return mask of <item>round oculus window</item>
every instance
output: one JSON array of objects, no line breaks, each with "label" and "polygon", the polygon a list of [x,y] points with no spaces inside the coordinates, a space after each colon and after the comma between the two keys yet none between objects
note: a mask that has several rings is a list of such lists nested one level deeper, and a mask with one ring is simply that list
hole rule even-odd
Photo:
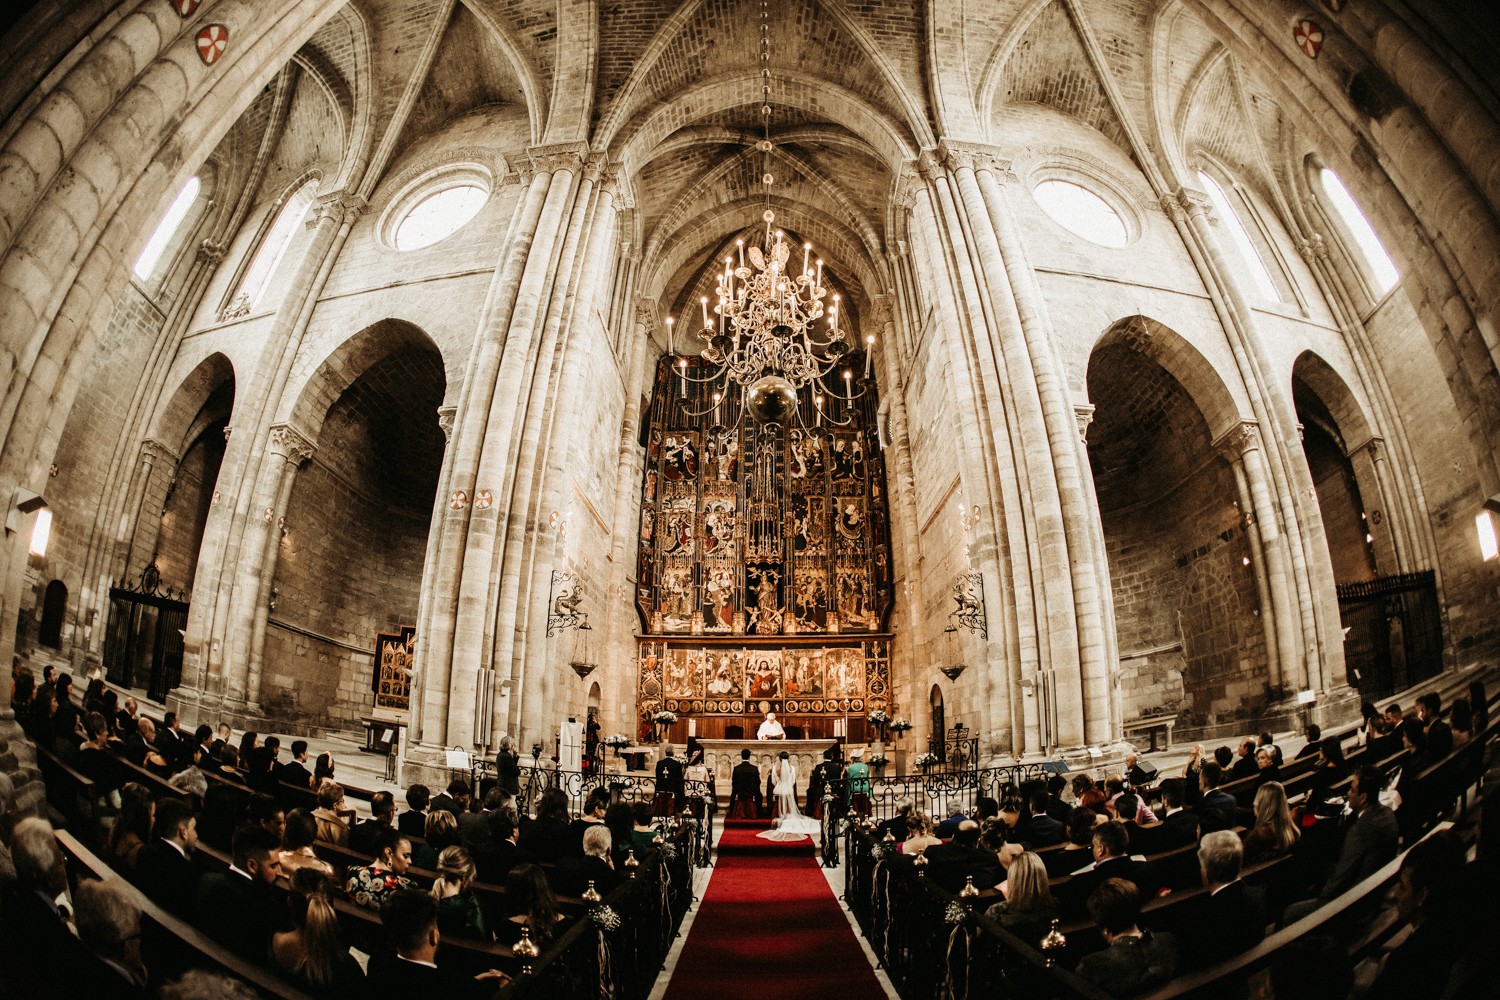
[{"label": "round oculus window", "polygon": [[411,208],[396,226],[393,243],[398,251],[411,251],[421,249],[437,243],[451,235],[468,223],[483,207],[490,195],[486,188],[472,184],[463,184],[445,188],[425,196]]},{"label": "round oculus window", "polygon": [[1050,218],[1069,231],[1098,245],[1111,248],[1123,248],[1129,241],[1129,234],[1125,223],[1116,210],[1105,200],[1090,190],[1072,182],[1054,179],[1041,181],[1033,189],[1033,197]]}]

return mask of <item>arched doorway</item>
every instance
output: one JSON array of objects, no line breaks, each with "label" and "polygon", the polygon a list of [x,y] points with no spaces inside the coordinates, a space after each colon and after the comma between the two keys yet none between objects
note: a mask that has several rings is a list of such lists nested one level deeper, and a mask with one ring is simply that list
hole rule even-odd
[{"label": "arched doorway", "polygon": [[[408,704],[410,676],[404,671],[389,672],[372,665],[369,650],[383,636],[411,649],[407,636],[415,625],[433,506],[446,442],[437,414],[447,388],[443,360],[435,345],[415,327],[394,320],[375,325],[348,341],[310,382],[309,396],[298,404],[295,423],[308,403],[331,398],[316,434],[316,452],[298,471],[290,492],[268,605],[263,653],[261,703],[280,716],[347,730],[376,706],[401,710]],[[351,382],[336,372],[360,372]]]},{"label": "arched doorway", "polygon": [[937,755],[940,760],[944,760],[946,743],[945,736],[945,722],[943,693],[939,685],[934,684],[931,689],[929,697],[930,718],[931,722],[930,727],[928,751]]},{"label": "arched doorway", "polygon": [[1209,414],[1221,425],[1231,421],[1233,410],[1226,392],[1205,360],[1178,335],[1146,317],[1133,317],[1113,326],[1094,348],[1087,370],[1088,393],[1095,409],[1087,444],[1109,565],[1121,664],[1116,675],[1124,720],[1151,714],[1177,714],[1182,729],[1199,729],[1255,711],[1270,701],[1265,634],[1244,513],[1234,472],[1214,440]]}]

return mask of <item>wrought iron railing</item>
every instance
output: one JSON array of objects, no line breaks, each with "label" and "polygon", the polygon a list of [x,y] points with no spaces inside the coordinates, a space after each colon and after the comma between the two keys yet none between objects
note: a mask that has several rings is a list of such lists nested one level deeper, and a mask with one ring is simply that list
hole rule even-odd
[{"label": "wrought iron railing", "polygon": [[1108,996],[1062,967],[1049,967],[1045,956],[1033,945],[984,916],[979,906],[929,882],[910,862],[856,827],[845,835],[845,900],[866,939],[902,1000],[997,997],[1064,998],[1071,1000],[1102,1000]]},{"label": "wrought iron railing", "polygon": [[[571,814],[580,814],[591,791],[601,787],[609,790],[613,802],[658,804],[656,782],[654,776],[612,773],[565,771],[538,765],[521,765],[520,770],[520,792],[516,803],[518,811],[527,816],[534,815],[543,791],[556,787],[564,793]],[[686,846],[692,866],[708,867],[713,840],[713,821],[717,806],[709,782],[688,779],[684,784],[684,796],[674,820],[693,834]],[[473,778],[476,789],[484,780],[497,778],[494,762],[475,757]]]},{"label": "wrought iron railing", "polygon": [[908,802],[927,812],[949,815],[949,804],[957,804],[967,812],[974,807],[976,799],[982,797],[1003,798],[1009,785],[1019,789],[1024,782],[1045,779],[1047,772],[1042,762],[997,767],[964,769],[936,768],[926,773],[872,777],[871,781],[870,806],[871,814],[882,819],[892,818],[903,803]]},{"label": "wrought iron railing", "polygon": [[535,960],[529,973],[519,975],[497,995],[496,1000],[642,1000],[650,993],[693,897],[691,853],[686,842],[670,841],[644,858],[635,875],[609,894]]}]

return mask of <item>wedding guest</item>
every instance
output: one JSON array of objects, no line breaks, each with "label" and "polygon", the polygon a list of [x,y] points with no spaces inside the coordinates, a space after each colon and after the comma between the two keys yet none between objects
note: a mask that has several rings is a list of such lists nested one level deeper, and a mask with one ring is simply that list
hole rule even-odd
[{"label": "wedding guest", "polygon": [[1290,851],[1298,841],[1300,832],[1291,814],[1283,785],[1277,781],[1269,781],[1258,789],[1254,801],[1255,826],[1243,835],[1243,863],[1251,864],[1277,857]]},{"label": "wedding guest", "polygon": [[471,889],[477,875],[474,863],[468,851],[461,846],[451,846],[444,849],[439,856],[436,868],[438,875],[429,892],[438,903],[438,917],[439,929],[444,935],[486,941],[493,939],[482,907]]},{"label": "wedding guest", "polygon": [[519,939],[521,926],[529,928],[532,941],[544,948],[561,929],[564,916],[558,909],[556,898],[541,868],[536,865],[522,865],[511,870],[506,882],[506,903],[512,914],[497,932],[497,937],[504,937],[503,943],[510,944]]},{"label": "wedding guest", "polygon": [[388,828],[382,832],[378,844],[379,851],[370,865],[354,868],[350,871],[345,888],[351,899],[358,905],[378,910],[384,899],[390,894],[401,889],[412,888],[414,884],[405,875],[411,864],[411,841],[396,830]]},{"label": "wedding guest", "polygon": [[326,876],[315,868],[305,867],[297,870],[290,877],[291,891],[288,897],[291,928],[272,935],[270,947],[270,961],[285,977],[304,991],[316,997],[351,998],[359,994],[365,983],[365,974],[342,940],[336,914],[329,900],[330,885]]},{"label": "wedding guest", "polygon": [[331,779],[326,779],[317,787],[318,808],[311,813],[318,823],[318,840],[347,847],[349,836],[349,821],[355,814],[354,810],[346,806],[342,785]]},{"label": "wedding guest", "polygon": [[1087,902],[1089,914],[1098,926],[1108,946],[1104,950],[1084,956],[1079,962],[1076,970],[1079,976],[1115,996],[1128,996],[1168,982],[1176,974],[1178,949],[1176,939],[1170,934],[1153,935],[1139,926],[1142,893],[1133,882],[1120,878],[1108,878],[1092,891]]},{"label": "wedding guest", "polygon": [[317,857],[313,846],[318,834],[318,822],[313,813],[304,808],[297,808],[287,814],[283,832],[283,839],[280,856],[283,873],[289,878],[296,872],[304,868],[312,869],[329,879],[333,878],[334,872],[331,864]]},{"label": "wedding guest", "polygon": [[156,808],[149,789],[137,782],[128,782],[120,787],[120,812],[105,841],[105,855],[111,867],[123,873],[134,873],[140,853],[149,841]]},{"label": "wedding guest", "polygon": [[402,832],[412,836],[424,836],[425,829],[431,797],[429,788],[423,784],[418,783],[411,785],[406,794],[407,810],[398,817],[397,826]]},{"label": "wedding guest", "polygon": [[913,809],[907,817],[907,833],[900,846],[901,853],[914,855],[923,853],[927,848],[944,842],[936,834],[932,818],[926,813],[920,810]]},{"label": "wedding guest", "polygon": [[1032,851],[1025,851],[1011,860],[1003,886],[1004,900],[990,907],[985,914],[1003,926],[1028,938],[1038,937],[1052,919],[1060,917],[1061,911],[1050,890],[1047,870],[1040,856]]},{"label": "wedding guest", "polygon": [[281,767],[278,777],[280,782],[302,789],[311,788],[313,779],[307,767],[308,742],[299,738],[291,743],[291,760]]},{"label": "wedding guest", "polygon": [[428,813],[423,837],[426,842],[414,848],[413,864],[425,870],[435,870],[441,850],[461,843],[457,820],[453,813],[446,810],[433,810]]}]

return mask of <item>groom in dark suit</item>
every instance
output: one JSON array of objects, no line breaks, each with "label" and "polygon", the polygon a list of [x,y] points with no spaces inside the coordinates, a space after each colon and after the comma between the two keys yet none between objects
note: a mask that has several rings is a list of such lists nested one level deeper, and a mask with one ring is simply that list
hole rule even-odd
[{"label": "groom in dark suit", "polygon": [[734,817],[737,804],[742,801],[754,803],[755,810],[753,818],[757,818],[762,814],[764,801],[760,788],[760,772],[758,767],[750,761],[751,753],[749,749],[741,749],[741,762],[733,768],[730,809],[730,815]]}]

